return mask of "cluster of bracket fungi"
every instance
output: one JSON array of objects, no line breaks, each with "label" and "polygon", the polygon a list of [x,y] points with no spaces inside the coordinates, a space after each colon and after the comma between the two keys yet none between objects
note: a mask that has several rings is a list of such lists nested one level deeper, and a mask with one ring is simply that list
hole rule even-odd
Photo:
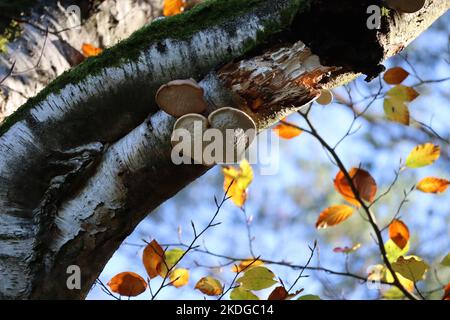
[{"label": "cluster of bracket fungi", "polygon": [[[204,98],[204,89],[193,79],[185,79],[183,80],[175,80],[167,83],[160,87],[156,95],[156,102],[160,109],[172,116],[178,118],[174,125],[171,140],[173,148],[180,142],[179,129],[184,129],[189,132],[191,139],[191,150],[183,150],[183,155],[188,157],[198,164],[211,165],[217,163],[230,163],[228,155],[232,152],[231,162],[235,163],[242,159],[243,154],[253,141],[256,136],[257,127],[253,119],[243,111],[234,108],[226,107],[215,110],[206,117],[205,115],[208,106]],[[207,144],[204,138],[208,133],[208,129],[218,129],[222,136],[228,138],[223,141],[223,152],[221,157],[223,161],[212,163],[205,162],[203,158],[203,150]],[[195,149],[196,141],[201,141],[201,151]],[[232,139],[228,139],[229,132],[233,133]],[[201,130],[194,130],[200,125]]]}]

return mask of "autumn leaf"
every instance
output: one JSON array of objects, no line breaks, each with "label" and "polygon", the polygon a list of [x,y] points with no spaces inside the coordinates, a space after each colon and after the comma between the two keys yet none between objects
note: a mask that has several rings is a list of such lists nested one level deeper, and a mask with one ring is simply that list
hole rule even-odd
[{"label": "autumn leaf", "polygon": [[304,295],[298,298],[297,300],[303,300],[307,301],[314,300],[320,300],[322,299],[318,296],[317,295],[307,294],[308,295]]},{"label": "autumn leaf", "polygon": [[414,282],[421,281],[424,277],[425,273],[429,268],[428,264],[418,258],[414,257],[406,257],[400,256],[397,261],[392,264],[392,267],[395,272],[401,274],[405,278]]},{"label": "autumn leaf", "polygon": [[237,283],[240,283],[243,288],[250,290],[260,290],[268,288],[278,282],[274,280],[275,275],[271,271],[265,267],[260,266],[258,267],[252,268],[245,272],[243,276],[236,280]]},{"label": "autumn leaf", "polygon": [[[409,279],[406,278],[401,274],[397,272],[395,272],[396,275],[401,285],[409,292],[413,292],[414,290],[414,282]],[[390,283],[394,282],[394,279],[391,272],[387,269],[386,268],[385,275],[386,275],[385,280]],[[399,295],[402,297],[404,294],[400,291]]]},{"label": "autumn leaf", "polygon": [[99,55],[103,50],[100,48],[98,48],[88,43],[83,43],[82,47],[82,51],[85,57],[91,57]]},{"label": "autumn leaf", "polygon": [[238,287],[233,289],[230,295],[230,299],[233,300],[260,300],[258,299],[260,298],[250,291],[245,289],[242,287]]},{"label": "autumn leaf", "polygon": [[407,158],[406,162],[406,166],[410,168],[419,168],[424,167],[430,165],[436,161],[440,156],[440,147],[431,143],[425,143],[427,144],[417,145]]},{"label": "autumn leaf", "polygon": [[[372,203],[374,199],[377,192],[377,185],[374,179],[370,174],[370,173],[362,169],[356,168],[352,168],[349,172],[349,174],[355,187],[358,192],[361,199]],[[334,182],[334,186],[337,191],[343,196],[346,201],[358,207],[362,206],[361,205],[355,196],[353,192],[349,182],[344,173],[341,170],[336,176]]]},{"label": "autumn leaf", "polygon": [[395,67],[390,69],[385,72],[383,77],[384,81],[388,84],[395,85],[397,85],[403,82],[409,75],[409,73],[401,67]]},{"label": "autumn leaf", "polygon": [[410,114],[408,106],[404,103],[402,102],[394,101],[391,99],[385,99],[383,103],[384,110],[386,117],[389,121],[400,123],[408,126],[410,123]]},{"label": "autumn leaf", "polygon": [[425,193],[440,193],[445,192],[450,184],[450,181],[444,179],[432,177],[428,177],[423,179],[416,185],[416,189]]},{"label": "autumn leaf", "polygon": [[323,211],[320,215],[316,223],[316,228],[318,229],[325,228],[339,224],[349,218],[353,213],[354,209],[347,205],[336,205],[328,208]]},{"label": "autumn leaf", "polygon": [[450,267],[450,253],[448,253],[443,259],[440,263],[442,265],[448,267]]},{"label": "autumn leaf", "polygon": [[333,252],[337,253],[341,253],[348,254],[352,253],[359,249],[361,246],[361,244],[359,243],[351,247],[347,247],[347,246],[343,248],[341,247],[337,247],[333,249]]},{"label": "autumn leaf", "polygon": [[136,296],[144,292],[147,288],[147,284],[145,280],[139,275],[133,272],[123,272],[114,276],[108,283],[108,285],[112,291],[121,295],[131,297]]},{"label": "autumn leaf", "polygon": [[165,259],[165,263],[161,263],[158,269],[159,274],[163,277],[166,275],[168,270],[172,269],[175,265],[175,264],[179,262],[180,258],[184,255],[185,251],[181,249],[178,248],[166,251],[164,255]]},{"label": "autumn leaf", "polygon": [[389,226],[389,236],[392,241],[401,249],[404,249],[408,243],[410,238],[410,235],[409,230],[405,223],[402,220],[394,219]]},{"label": "autumn leaf", "polygon": [[170,273],[170,278],[171,284],[177,288],[184,286],[189,283],[189,272],[187,269],[181,268],[177,268]]},{"label": "autumn leaf", "polygon": [[198,281],[195,287],[195,289],[199,290],[203,293],[209,296],[217,296],[222,294],[223,292],[223,287],[220,281],[210,276],[202,278]]},{"label": "autumn leaf", "polygon": [[247,190],[253,179],[253,171],[248,161],[244,159],[240,164],[239,170],[234,167],[230,166],[226,166],[223,168],[224,180],[224,189],[227,193],[227,194],[238,207],[242,207],[247,199]]},{"label": "autumn leaf", "polygon": [[293,124],[290,123],[283,120],[280,123],[272,129],[278,136],[284,139],[291,139],[301,135],[303,131]]},{"label": "autumn leaf", "polygon": [[388,257],[389,262],[394,263],[400,256],[404,256],[409,250],[410,248],[410,244],[409,240],[404,248],[400,248],[392,239],[389,239],[385,244],[385,248],[387,259]]},{"label": "autumn leaf", "polygon": [[287,300],[291,299],[295,297],[302,292],[303,292],[303,289],[296,291],[298,292],[292,293],[290,294],[283,286],[279,286],[275,288],[270,295],[269,294],[268,300]]},{"label": "autumn leaf", "polygon": [[450,283],[449,283],[445,286],[444,290],[444,294],[442,300],[450,300]]},{"label": "autumn leaf", "polygon": [[409,126],[410,121],[410,117],[408,108],[407,103],[408,103],[416,99],[419,95],[419,93],[413,89],[413,88],[401,85],[397,85],[391,89],[387,92],[386,97],[384,101],[384,108],[386,116],[388,120],[401,123]]},{"label": "autumn leaf", "polygon": [[164,251],[155,239],[146,246],[144,250],[142,260],[143,258],[143,263],[148,275],[152,279],[162,274],[162,272],[165,268],[164,255],[165,257]]},{"label": "autumn leaf", "polygon": [[163,9],[163,15],[167,17],[167,16],[171,16],[179,14],[183,12],[185,7],[186,1],[184,0],[164,0]]},{"label": "autumn leaf", "polygon": [[236,273],[241,272],[244,270],[246,270],[254,267],[263,265],[264,263],[260,260],[250,259],[245,260],[241,261],[239,265],[235,265],[232,267],[232,271]]}]

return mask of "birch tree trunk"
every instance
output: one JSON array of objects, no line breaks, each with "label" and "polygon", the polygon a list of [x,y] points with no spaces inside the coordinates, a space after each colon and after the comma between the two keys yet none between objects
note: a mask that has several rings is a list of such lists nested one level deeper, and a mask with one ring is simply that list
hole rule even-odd
[{"label": "birch tree trunk", "polygon": [[[381,62],[401,50],[450,8],[449,0],[427,0],[424,9],[414,14],[398,14],[394,12],[383,18],[380,30],[369,30],[366,26],[368,6],[380,1],[266,0],[211,0],[185,14],[157,21],[145,27],[98,57],[92,58],[59,77],[2,123],[0,130],[0,298],[19,299],[80,299],[84,297],[108,260],[125,238],[147,214],[209,169],[199,165],[173,165],[171,158],[170,136],[175,119],[159,110],[155,103],[155,93],[161,85],[175,79],[195,78],[204,89],[209,112],[224,106],[241,109],[252,117],[261,131],[283,117],[315,99],[323,87],[334,87],[349,81],[363,72],[370,80],[382,70]],[[69,290],[66,285],[67,267],[78,264],[82,273],[82,290]]]}]

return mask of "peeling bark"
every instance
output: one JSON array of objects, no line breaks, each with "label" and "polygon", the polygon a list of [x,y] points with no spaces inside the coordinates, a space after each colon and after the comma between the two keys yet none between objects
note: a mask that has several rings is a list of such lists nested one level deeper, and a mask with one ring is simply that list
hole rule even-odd
[{"label": "peeling bark", "polygon": [[[238,108],[246,112],[255,119],[260,129],[266,128],[282,117],[315,99],[321,87],[335,85],[361,72],[366,72],[370,78],[376,73],[382,60],[397,51],[399,45],[408,43],[450,7],[449,1],[428,1],[425,11],[412,15],[393,16],[385,21],[382,31],[366,30],[362,7],[370,1],[361,1],[361,7],[350,0],[339,1],[339,7],[347,8],[363,24],[357,26],[362,38],[350,39],[344,32],[348,26],[335,26],[323,40],[316,36],[324,31],[304,23],[314,18],[326,25],[324,18],[329,14],[321,0],[250,0],[223,19],[216,18],[214,9],[223,9],[236,0],[217,0],[193,10],[184,17],[162,20],[97,58],[89,60],[57,80],[0,127],[0,298],[83,298],[105,264],[123,240],[148,213],[206,171],[207,167],[191,165],[175,166],[171,160],[170,134],[175,119],[157,109],[153,96],[160,85],[174,79],[195,78],[204,89],[209,112],[223,106]],[[82,291],[68,290],[66,286],[66,268],[74,263],[82,269]],[[174,29],[201,17],[209,22],[203,27],[189,31]],[[358,51],[346,49],[335,54],[329,49],[354,43]],[[130,56],[126,50],[132,44],[139,44],[140,51]],[[166,36],[162,39],[158,32],[165,27]],[[340,19],[346,18],[349,13],[345,10]]]}]

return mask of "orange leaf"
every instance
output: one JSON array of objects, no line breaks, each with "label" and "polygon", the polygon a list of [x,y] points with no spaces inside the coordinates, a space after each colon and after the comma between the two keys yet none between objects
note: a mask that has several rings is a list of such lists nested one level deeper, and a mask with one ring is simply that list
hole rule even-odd
[{"label": "orange leaf", "polygon": [[445,192],[450,184],[450,181],[443,179],[432,177],[428,177],[423,179],[417,184],[416,188],[421,191],[427,193],[440,193]]},{"label": "orange leaf", "polygon": [[239,265],[235,266],[233,266],[232,271],[236,273],[241,272],[245,270],[249,269],[253,267],[260,266],[264,264],[261,260],[250,259],[246,259],[246,260],[241,261]]},{"label": "orange leaf", "polygon": [[405,248],[410,238],[410,235],[409,230],[405,223],[400,220],[394,219],[396,220],[393,220],[389,227],[389,236],[392,241],[401,249]]},{"label": "orange leaf", "polygon": [[177,288],[184,286],[189,282],[189,272],[187,269],[179,268],[177,269],[175,269],[170,275],[171,284]]},{"label": "orange leaf", "polygon": [[171,16],[179,14],[183,12],[185,8],[186,1],[184,0],[164,0],[163,9],[163,15],[167,17],[167,16]]},{"label": "orange leaf", "polygon": [[270,295],[269,294],[268,300],[288,300],[296,296],[302,292],[303,292],[304,289],[301,289],[294,293],[290,294],[287,291],[284,286],[279,286],[275,288]]},{"label": "orange leaf", "polygon": [[328,208],[323,211],[320,215],[316,223],[316,228],[318,229],[325,228],[339,224],[349,218],[353,213],[353,208],[349,206],[345,205],[336,205]]},{"label": "orange leaf", "polygon": [[222,294],[223,292],[223,287],[219,280],[216,279],[212,277],[208,276],[203,278],[198,281],[195,287],[195,289],[199,290],[203,293],[209,296],[217,296]]},{"label": "orange leaf", "polygon": [[444,295],[442,299],[443,300],[450,300],[450,283],[449,283],[445,286],[444,291]]},{"label": "orange leaf", "polygon": [[164,265],[164,251],[155,239],[146,246],[143,253],[143,258],[142,256],[144,266],[151,280],[161,274],[162,269]]},{"label": "orange leaf", "polygon": [[[374,201],[377,190],[377,185],[370,173],[362,169],[356,168],[352,168],[349,173],[350,176],[355,187],[358,192],[361,199],[370,202]],[[349,203],[354,205],[360,208],[361,205],[355,196],[350,185],[350,184],[342,171],[340,171],[336,176],[334,183],[335,188]]]},{"label": "orange leaf", "polygon": [[284,121],[282,121],[276,126],[272,129],[279,137],[286,139],[291,139],[296,137],[302,134],[303,132],[302,130],[298,128],[294,125]]},{"label": "orange leaf", "polygon": [[99,55],[103,50],[100,48],[98,48],[88,43],[83,43],[82,48],[83,55],[87,57],[91,57]]},{"label": "orange leaf", "polygon": [[108,285],[112,291],[119,294],[123,296],[136,296],[144,292],[147,288],[147,284],[145,280],[139,275],[133,272],[122,272],[113,277],[108,283]]},{"label": "orange leaf", "polygon": [[403,82],[409,75],[407,71],[400,67],[395,67],[386,71],[383,77],[386,83],[393,85],[397,85]]}]

